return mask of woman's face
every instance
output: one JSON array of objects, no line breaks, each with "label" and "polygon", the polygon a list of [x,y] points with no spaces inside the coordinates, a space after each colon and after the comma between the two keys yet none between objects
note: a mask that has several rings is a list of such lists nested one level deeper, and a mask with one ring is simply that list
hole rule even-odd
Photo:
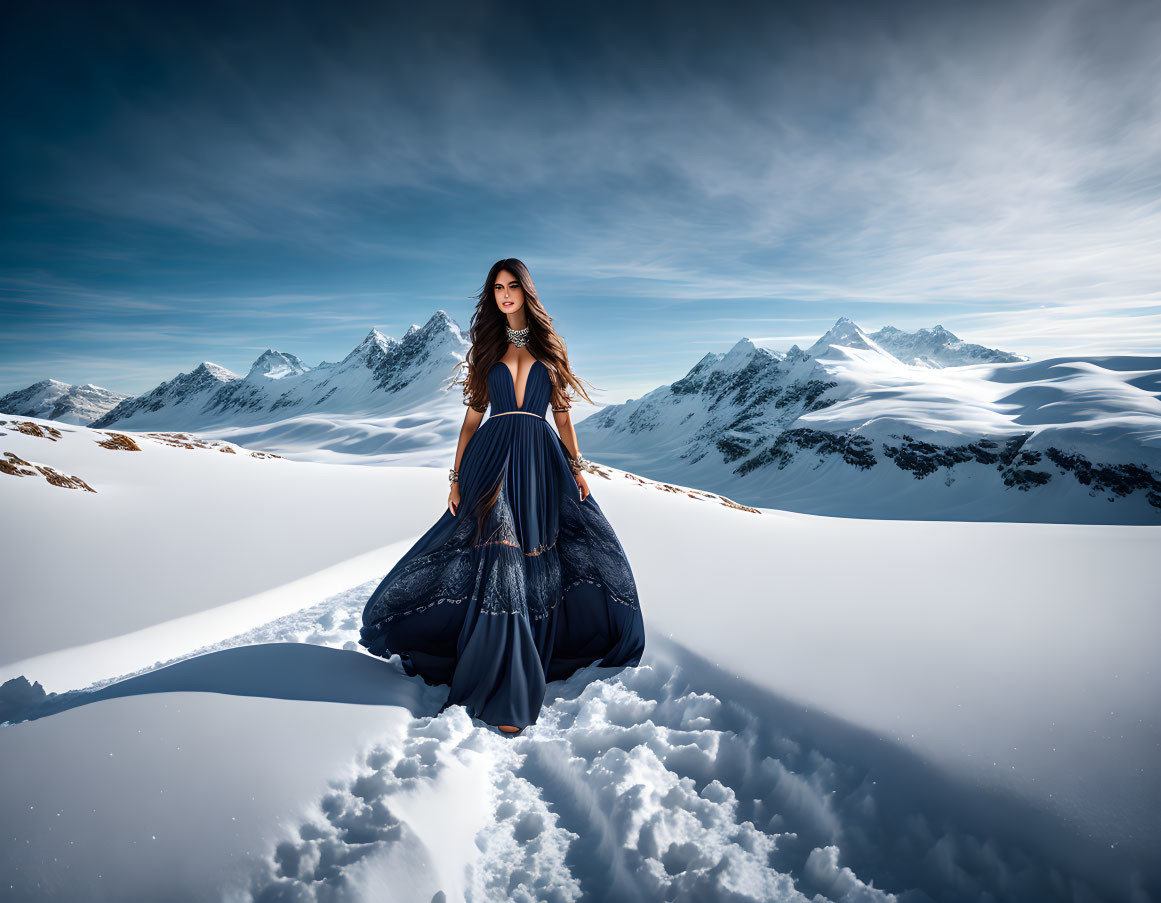
[{"label": "woman's face", "polygon": [[513,314],[524,306],[524,294],[519,281],[516,276],[506,269],[502,269],[497,276],[494,287],[495,301],[503,314]]}]

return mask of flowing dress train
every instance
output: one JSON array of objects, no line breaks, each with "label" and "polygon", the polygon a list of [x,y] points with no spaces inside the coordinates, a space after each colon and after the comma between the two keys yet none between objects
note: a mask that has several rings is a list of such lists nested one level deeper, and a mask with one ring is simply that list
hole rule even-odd
[{"label": "flowing dress train", "polygon": [[527,374],[523,400],[518,404],[511,369],[501,361],[488,374],[490,413],[466,444],[459,468],[461,502],[454,516],[447,508],[439,519],[388,572],[365,605],[359,642],[374,654],[386,658],[398,654],[406,672],[430,683],[451,685],[446,705],[458,704],[488,724],[524,727],[537,721],[548,681],[562,679],[591,663],[614,667],[639,664],[645,646],[643,621],[634,578],[622,546],[591,492],[582,502],[563,443],[544,417],[553,388],[548,366],[535,359]]}]

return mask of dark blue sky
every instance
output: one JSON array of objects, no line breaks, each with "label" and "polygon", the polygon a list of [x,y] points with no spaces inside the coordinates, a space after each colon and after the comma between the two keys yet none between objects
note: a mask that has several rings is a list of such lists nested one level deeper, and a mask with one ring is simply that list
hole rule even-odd
[{"label": "dark blue sky", "polygon": [[810,342],[844,314],[867,328],[943,325],[968,339],[1040,357],[1061,353],[1161,353],[1161,3],[1095,1],[1027,3],[276,3],[3,3],[3,246],[0,257],[0,394],[47,377],[138,393],[207,359],[242,373],[267,346],[295,353],[309,364],[341,358],[374,326],[395,337],[442,307],[467,328],[472,300],[494,259],[525,259],[578,371],[616,402],[677,378],[708,350],[725,350],[743,335],[776,349]]}]

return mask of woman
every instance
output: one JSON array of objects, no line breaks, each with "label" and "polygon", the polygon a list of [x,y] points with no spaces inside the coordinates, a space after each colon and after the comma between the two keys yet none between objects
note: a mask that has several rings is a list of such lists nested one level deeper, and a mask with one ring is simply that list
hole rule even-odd
[{"label": "woman", "polygon": [[[470,714],[513,735],[538,719],[548,681],[565,678],[587,664],[615,667],[639,664],[644,648],[644,627],[634,579],[621,544],[589,490],[575,431],[569,418],[569,385],[591,402],[570,369],[565,347],[539,299],[527,268],[519,259],[505,259],[494,264],[479,295],[472,323],[464,386],[466,413],[456,453],[447,510],[388,573],[365,605],[360,643],[380,657],[398,654],[407,673],[421,675],[427,683],[451,685],[446,706],[462,704]],[[543,415],[550,402],[559,437]],[[489,403],[491,415],[480,424]]]}]

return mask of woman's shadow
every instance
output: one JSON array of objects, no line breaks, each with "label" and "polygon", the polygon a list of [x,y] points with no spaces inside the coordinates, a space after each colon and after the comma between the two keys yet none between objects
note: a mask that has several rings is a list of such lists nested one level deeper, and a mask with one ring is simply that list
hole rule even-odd
[{"label": "woman's shadow", "polygon": [[24,676],[8,680],[0,689],[0,722],[16,723],[45,717],[76,707],[113,698],[164,692],[212,692],[243,696],[370,705],[395,705],[405,707],[416,717],[435,714],[428,687],[421,681],[407,676],[397,660],[391,661],[339,649],[304,643],[275,642],[235,647],[198,655],[94,689],[75,690],[62,693],[46,693],[39,682],[30,684]]}]

